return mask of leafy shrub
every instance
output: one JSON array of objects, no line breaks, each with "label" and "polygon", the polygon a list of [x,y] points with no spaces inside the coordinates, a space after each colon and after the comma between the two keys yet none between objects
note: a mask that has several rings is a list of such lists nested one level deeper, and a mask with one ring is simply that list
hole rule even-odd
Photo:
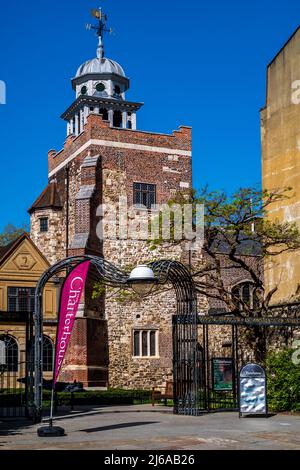
[{"label": "leafy shrub", "polygon": [[300,365],[295,365],[292,360],[292,355],[295,351],[291,349],[285,349],[279,352],[271,354],[267,359],[266,363],[267,377],[267,386],[269,409],[273,411],[300,411]]}]

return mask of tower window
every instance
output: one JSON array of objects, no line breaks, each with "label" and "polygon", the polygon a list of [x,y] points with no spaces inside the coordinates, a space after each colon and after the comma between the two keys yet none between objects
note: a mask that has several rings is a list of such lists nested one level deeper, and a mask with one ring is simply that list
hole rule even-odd
[{"label": "tower window", "polygon": [[103,92],[105,89],[105,85],[102,83],[98,83],[96,86],[96,91],[101,92]]},{"label": "tower window", "polygon": [[99,112],[100,115],[101,113],[103,120],[108,120],[108,111],[106,109],[102,108],[101,108]]},{"label": "tower window", "polygon": [[121,94],[121,90],[120,86],[116,85],[115,88],[115,92],[118,96],[119,95]]},{"label": "tower window", "polygon": [[83,95],[87,94],[87,87],[85,86],[84,85],[81,89],[81,94]]},{"label": "tower window", "polygon": [[122,125],[122,115],[121,111],[115,111],[114,113],[113,122],[113,126],[116,127],[121,127]]},{"label": "tower window", "polygon": [[146,209],[151,209],[151,206],[156,204],[156,185],[144,183],[134,183],[133,188],[133,201],[135,206],[139,207],[140,206],[148,208]]},{"label": "tower window", "polygon": [[34,288],[20,287],[8,287],[8,312],[22,312],[26,313],[34,311],[34,296],[35,290]]},{"label": "tower window", "polygon": [[44,217],[42,218],[40,218],[40,232],[44,232],[42,233],[48,232],[49,225],[48,222],[48,218]]},{"label": "tower window", "polygon": [[133,333],[133,357],[158,357],[158,330],[135,330]]}]

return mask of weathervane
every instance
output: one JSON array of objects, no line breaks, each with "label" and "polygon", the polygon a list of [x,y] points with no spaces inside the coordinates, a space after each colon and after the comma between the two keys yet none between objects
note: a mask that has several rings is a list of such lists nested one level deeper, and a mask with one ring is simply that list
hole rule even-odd
[{"label": "weathervane", "polygon": [[104,33],[108,32],[106,33],[112,34],[113,31],[112,28],[107,28],[107,19],[108,19],[107,15],[102,12],[102,8],[97,9],[92,9],[91,11],[91,15],[98,20],[98,25],[86,24],[86,28],[87,30],[91,30],[91,29],[95,30],[97,35],[99,38],[99,43],[97,51],[97,57],[99,58],[103,58],[104,56],[104,52],[103,41]]}]

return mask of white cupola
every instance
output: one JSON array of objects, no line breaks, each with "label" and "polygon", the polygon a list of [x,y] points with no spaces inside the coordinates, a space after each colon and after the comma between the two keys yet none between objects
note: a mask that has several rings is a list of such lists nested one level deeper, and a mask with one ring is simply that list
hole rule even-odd
[{"label": "white cupola", "polygon": [[97,56],[93,59],[87,61],[78,68],[75,78],[71,82],[76,95],[76,100],[61,117],[67,121],[67,135],[78,135],[82,132],[88,116],[91,113],[101,114],[104,120],[109,121],[111,127],[136,130],[136,113],[143,104],[126,101],[125,93],[129,88],[130,82],[121,66],[115,61],[104,56],[103,35],[107,30],[106,25],[107,17],[103,14],[101,9],[94,11],[94,15],[99,21],[98,25],[89,27],[97,30],[98,40]]}]

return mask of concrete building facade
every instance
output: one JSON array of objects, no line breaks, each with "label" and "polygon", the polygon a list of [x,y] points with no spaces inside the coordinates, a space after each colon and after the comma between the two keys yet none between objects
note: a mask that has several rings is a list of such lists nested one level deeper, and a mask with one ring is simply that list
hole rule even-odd
[{"label": "concrete building facade", "polygon": [[[268,190],[281,189],[288,187],[292,188],[289,193],[290,198],[282,202],[274,203],[268,215],[271,221],[294,222],[300,227],[300,27],[295,32],[267,67],[267,91],[265,107],[261,111],[262,170],[263,187]],[[279,287],[273,298],[273,302],[285,302],[294,300],[299,293],[300,279],[300,252],[284,253],[267,262],[265,266],[265,278],[267,287],[270,292],[275,287]]]}]

